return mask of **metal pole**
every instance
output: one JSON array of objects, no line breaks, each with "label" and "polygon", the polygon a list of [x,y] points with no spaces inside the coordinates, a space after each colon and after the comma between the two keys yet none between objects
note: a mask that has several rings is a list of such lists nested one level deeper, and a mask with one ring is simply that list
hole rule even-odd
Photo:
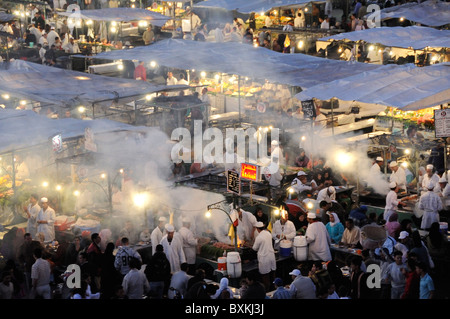
[{"label": "metal pole", "polygon": [[240,84],[240,75],[238,75],[238,99],[239,115],[239,123],[241,126],[241,105]]}]

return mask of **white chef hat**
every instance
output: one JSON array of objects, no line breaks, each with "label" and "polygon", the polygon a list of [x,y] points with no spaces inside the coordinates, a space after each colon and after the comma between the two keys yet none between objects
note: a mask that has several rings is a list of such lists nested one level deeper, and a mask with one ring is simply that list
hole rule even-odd
[{"label": "white chef hat", "polygon": [[443,173],[443,176],[439,179],[439,183],[447,183],[447,179],[445,177]]},{"label": "white chef hat", "polygon": [[189,217],[183,217],[182,220],[183,223],[190,223],[191,221]]},{"label": "white chef hat", "polygon": [[315,218],[317,217],[315,213],[311,212],[310,212],[307,214],[307,218],[313,219],[317,219]]},{"label": "white chef hat", "polygon": [[434,189],[435,185],[436,184],[432,181],[430,181],[427,186],[428,191],[429,190]]},{"label": "white chef hat", "polygon": [[427,171],[429,168],[431,170],[435,167],[431,164],[429,164],[427,165],[426,166]]},{"label": "white chef hat", "polygon": [[259,228],[264,227],[264,223],[260,221],[258,221],[255,225],[256,228]]},{"label": "white chef hat", "polygon": [[331,186],[330,187],[329,185],[328,190],[330,193],[335,193],[336,192],[335,187]]},{"label": "white chef hat", "polygon": [[306,176],[307,174],[303,171],[299,171],[297,174],[297,176]]},{"label": "white chef hat", "polygon": [[395,181],[394,181],[390,183],[389,186],[391,189],[395,188],[397,185]]},{"label": "white chef hat", "polygon": [[277,140],[272,140],[271,145],[274,146],[278,146],[279,144]]},{"label": "white chef hat", "polygon": [[167,221],[167,218],[163,216],[159,217],[158,221],[163,222],[163,221]]},{"label": "white chef hat", "polygon": [[42,197],[41,200],[42,203],[47,203],[48,202],[48,198],[44,197]]},{"label": "white chef hat", "polygon": [[175,230],[173,225],[171,224],[166,224],[165,227],[166,231],[169,232],[174,232],[174,230]]},{"label": "white chef hat", "polygon": [[391,161],[389,165],[390,167],[394,167],[398,166],[397,162],[395,161]]},{"label": "white chef hat", "polygon": [[376,159],[376,161],[384,161],[382,157],[378,156]]}]

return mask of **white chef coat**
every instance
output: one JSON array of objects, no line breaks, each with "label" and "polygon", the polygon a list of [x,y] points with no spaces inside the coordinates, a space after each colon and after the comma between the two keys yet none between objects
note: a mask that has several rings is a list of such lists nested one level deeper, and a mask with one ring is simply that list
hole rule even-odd
[{"label": "white chef coat", "polygon": [[196,250],[198,243],[198,241],[194,236],[193,232],[188,228],[184,226],[179,229],[179,233],[181,236],[183,240],[183,250],[186,258],[186,262],[189,264],[195,264],[196,260]]},{"label": "white chef coat", "polygon": [[306,230],[305,236],[308,243],[308,260],[315,261],[319,260],[324,261],[330,261],[332,258],[330,249],[331,241],[330,237],[326,228],[324,224],[320,221],[316,221],[309,224]]},{"label": "white chef coat", "polygon": [[427,191],[425,194],[421,195],[419,202],[419,208],[423,210],[424,212],[422,217],[421,228],[424,229],[430,228],[433,222],[439,222],[439,211],[443,209],[442,201],[438,194],[433,191]]},{"label": "white chef coat", "polygon": [[390,182],[396,182],[399,188],[402,189],[406,190],[407,189],[406,174],[405,170],[401,167],[398,167],[398,169],[396,172],[392,172],[390,176]]},{"label": "white chef coat", "polygon": [[386,203],[383,218],[384,220],[388,221],[391,214],[395,212],[396,212],[399,202],[396,191],[390,190],[387,195],[386,198]]},{"label": "white chef coat", "polygon": [[257,251],[258,266],[260,274],[264,274],[263,275],[276,270],[276,261],[274,249],[272,245],[272,236],[270,232],[265,229],[260,232],[256,238],[254,243],[252,247],[253,250]]},{"label": "white chef coat", "polygon": [[311,191],[312,189],[312,187],[302,183],[299,178],[294,178],[294,179],[292,182],[290,187],[298,194],[300,194],[304,191]]},{"label": "white chef coat", "polygon": [[161,242],[162,238],[165,234],[165,232],[161,231],[160,227],[156,227],[152,232],[151,235],[152,253],[152,255],[155,254],[156,250],[156,246]]},{"label": "white chef coat", "polygon": [[28,206],[28,211],[30,215],[30,218],[28,218],[27,225],[27,232],[31,234],[32,238],[35,239],[36,237],[37,230],[37,226],[38,226],[36,222],[37,221],[37,217],[41,209],[41,207],[36,203],[33,207],[31,203]]},{"label": "white chef coat", "polygon": [[180,235],[175,232],[171,242],[168,241],[167,234],[163,236],[160,243],[163,247],[166,255],[170,263],[171,267],[171,272],[172,274],[182,269],[181,268],[180,265],[186,262],[186,258],[183,249],[183,245],[182,240]]},{"label": "white chef coat", "polygon": [[429,178],[428,174],[424,174],[423,177],[421,186],[422,188],[422,195],[426,193],[428,189],[428,185],[430,181],[434,182],[435,186],[433,190],[435,193],[439,193],[440,191],[439,176],[435,173],[430,177]]},{"label": "white chef coat", "polygon": [[[285,239],[293,241],[293,240],[296,235],[296,230],[295,226],[293,222],[289,220],[286,221],[284,225],[282,225],[280,220],[278,220],[274,223],[272,231],[272,236],[274,240],[281,239]],[[277,235],[280,235],[280,238],[277,238]]]},{"label": "white chef coat", "polygon": [[50,242],[54,240],[55,238],[55,230],[54,225],[56,218],[56,214],[54,210],[50,207],[49,207],[44,211],[42,207],[39,212],[36,220],[39,221],[44,220],[48,222],[45,224],[37,224],[37,233],[42,232],[45,236],[44,242]]},{"label": "white chef coat", "polygon": [[242,218],[239,218],[238,226],[237,227],[237,231],[238,237],[240,240],[251,241],[252,235],[254,231],[254,226],[256,225],[257,221],[255,216],[251,213],[247,211],[245,211],[241,209],[242,213]]}]

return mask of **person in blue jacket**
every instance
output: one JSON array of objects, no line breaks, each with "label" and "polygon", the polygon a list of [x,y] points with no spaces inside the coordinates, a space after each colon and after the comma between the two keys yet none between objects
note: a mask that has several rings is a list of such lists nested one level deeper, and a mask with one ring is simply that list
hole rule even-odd
[{"label": "person in blue jacket", "polygon": [[332,243],[336,243],[336,244],[340,242],[343,235],[344,229],[344,225],[341,223],[339,218],[337,214],[333,212],[326,212],[329,216],[329,221],[326,225],[326,228],[330,236]]}]

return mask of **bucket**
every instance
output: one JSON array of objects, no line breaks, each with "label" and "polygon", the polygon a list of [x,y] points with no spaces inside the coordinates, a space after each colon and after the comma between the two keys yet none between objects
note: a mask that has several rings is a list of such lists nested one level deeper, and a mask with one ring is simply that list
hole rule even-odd
[{"label": "bucket", "polygon": [[228,252],[227,255],[226,259],[227,263],[226,262],[227,268],[227,273],[230,279],[231,278],[237,278],[241,277],[242,272],[242,268],[241,259],[239,253],[240,252]]},{"label": "bucket", "polygon": [[293,254],[296,261],[306,261],[308,257],[308,244],[305,236],[296,236],[294,237],[293,248]]},{"label": "bucket", "polygon": [[225,257],[219,257],[218,260],[218,270],[226,270],[227,268],[227,258]]},{"label": "bucket", "polygon": [[448,223],[446,222],[439,222],[440,228],[440,232],[444,235],[448,235]]},{"label": "bucket", "polygon": [[286,257],[290,256],[292,248],[292,242],[289,240],[282,240],[280,243],[280,248],[279,253],[280,251],[280,256],[282,256]]}]

